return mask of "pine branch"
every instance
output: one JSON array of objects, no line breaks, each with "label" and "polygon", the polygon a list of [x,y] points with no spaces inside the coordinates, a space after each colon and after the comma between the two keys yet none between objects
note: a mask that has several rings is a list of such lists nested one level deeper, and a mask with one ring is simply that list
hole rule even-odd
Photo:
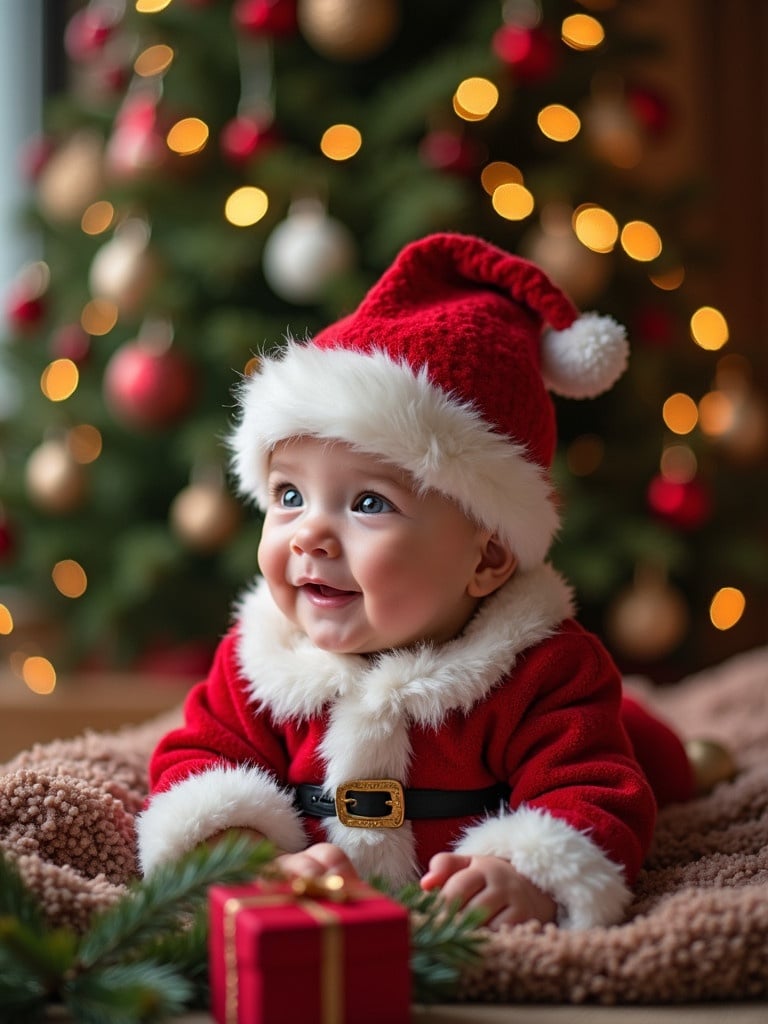
[{"label": "pine branch", "polygon": [[266,842],[256,844],[244,837],[226,837],[212,847],[203,846],[193,850],[178,861],[158,868],[150,877],[132,885],[126,895],[113,906],[96,917],[79,947],[79,961],[85,969],[101,962],[107,963],[119,958],[132,959],[141,945],[166,931],[173,932],[188,925],[189,918],[205,905],[208,888],[214,883],[235,884],[249,880],[256,876],[273,855],[272,847]]},{"label": "pine branch", "polygon": [[192,993],[192,985],[177,968],[164,964],[143,961],[136,963],[110,965],[81,974],[65,984],[62,995],[65,1006],[80,1024],[103,1024],[108,1021],[112,1024],[149,1024],[160,1021],[171,1015],[183,1012]]}]

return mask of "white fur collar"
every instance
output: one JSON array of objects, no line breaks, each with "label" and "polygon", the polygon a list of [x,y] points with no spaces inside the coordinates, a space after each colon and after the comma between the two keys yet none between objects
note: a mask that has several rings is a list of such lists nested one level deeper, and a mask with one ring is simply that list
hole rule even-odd
[{"label": "white fur collar", "polygon": [[543,565],[525,573],[519,572],[501,589],[485,601],[460,637],[439,647],[419,647],[390,651],[371,661],[356,655],[337,655],[319,650],[279,612],[264,581],[259,579],[244,596],[239,607],[240,636],[239,661],[255,701],[268,708],[277,720],[312,717],[329,704],[355,705],[357,714],[368,720],[407,719],[426,726],[435,726],[453,709],[466,710],[487,695],[491,688],[508,673],[520,653],[552,633],[558,624],[572,613],[570,588],[550,566]]}]

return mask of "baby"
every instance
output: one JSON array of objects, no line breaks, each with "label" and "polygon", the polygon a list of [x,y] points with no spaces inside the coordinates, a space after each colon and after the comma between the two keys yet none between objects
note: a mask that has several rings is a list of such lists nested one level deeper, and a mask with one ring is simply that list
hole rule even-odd
[{"label": "baby", "polygon": [[163,738],[151,759],[151,795],[137,825],[144,872],[234,828],[272,841],[284,872],[310,876],[331,872],[385,879],[395,888],[414,879],[461,906],[482,909],[492,928],[532,919],[577,929],[619,922],[651,840],[658,805],[693,796],[692,770],[678,737],[622,692],[619,672],[598,639],[575,623],[569,587],[545,560],[559,521],[548,475],[555,445],[555,419],[548,388],[571,397],[590,397],[611,386],[627,365],[625,332],[611,318],[580,314],[539,268],[475,238],[444,233],[407,245],[354,312],[304,344],[291,341],[242,385],[231,445],[239,487],[266,512],[257,561],[262,574],[239,603],[235,624],[221,642],[209,675],[188,694],[184,724]]}]

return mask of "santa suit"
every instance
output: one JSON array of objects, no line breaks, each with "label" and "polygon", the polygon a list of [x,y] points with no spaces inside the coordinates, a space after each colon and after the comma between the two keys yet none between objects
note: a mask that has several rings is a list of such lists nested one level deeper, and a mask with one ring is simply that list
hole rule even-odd
[{"label": "santa suit", "polygon": [[[636,759],[622,719],[623,700],[618,672],[600,643],[572,620],[569,589],[548,565],[518,574],[483,603],[460,637],[442,645],[393,650],[370,658],[319,651],[278,611],[264,582],[255,584],[240,605],[237,624],[221,643],[208,678],[189,693],[183,726],[163,738],[151,761],[152,795],[137,824],[143,871],[173,859],[222,830],[236,826],[257,829],[282,850],[297,851],[316,841],[331,841],[343,849],[364,877],[383,877],[396,886],[419,877],[434,854],[442,850],[503,857],[557,901],[561,926],[586,927],[619,921],[652,836],[657,802]],[[350,828],[336,818],[306,818],[295,807],[292,787],[302,783],[321,784],[331,795],[344,781],[385,777],[397,779],[406,787],[447,790],[479,789],[502,781],[511,787],[508,805],[476,817],[409,821],[394,829]],[[662,725],[655,744],[655,722],[633,706],[632,713],[656,753],[660,777],[681,772],[685,756]],[[681,797],[689,783],[681,777]]]}]

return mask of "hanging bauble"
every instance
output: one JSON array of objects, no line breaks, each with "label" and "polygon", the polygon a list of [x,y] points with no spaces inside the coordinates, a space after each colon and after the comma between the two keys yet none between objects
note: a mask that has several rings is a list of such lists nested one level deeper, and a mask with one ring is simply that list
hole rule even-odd
[{"label": "hanging bauble", "polygon": [[85,208],[98,198],[104,185],[103,162],[103,141],[100,135],[90,130],[84,129],[75,133],[52,153],[38,175],[36,194],[37,204],[43,216],[52,223],[65,223],[79,220]]},{"label": "hanging bauble", "polygon": [[493,37],[492,48],[501,61],[511,69],[516,79],[525,84],[535,84],[551,80],[556,72],[558,63],[557,41],[545,28],[507,24],[498,29]]},{"label": "hanging bauble", "polygon": [[232,165],[239,166],[269,150],[278,141],[278,134],[272,121],[254,116],[240,114],[226,123],[222,129],[220,137],[220,145],[223,156]]},{"label": "hanging bauble", "polygon": [[680,592],[670,584],[663,572],[649,567],[639,569],[632,585],[618,595],[608,613],[606,625],[606,635],[612,647],[622,655],[640,661],[653,661],[667,656],[678,647],[684,638],[689,624],[689,611],[685,600]]},{"label": "hanging bauble", "polygon": [[159,169],[170,154],[158,125],[157,97],[151,88],[128,91],[124,101],[114,120],[114,129],[108,141],[106,151],[106,164],[108,172],[115,178],[129,180]]},{"label": "hanging bauble", "polygon": [[149,246],[150,236],[149,225],[142,219],[130,218],[118,226],[112,239],[104,244],[96,253],[90,267],[89,286],[94,297],[110,300],[117,306],[121,314],[131,314],[141,307],[152,287],[156,283],[159,271],[157,259]]},{"label": "hanging bauble", "polygon": [[91,3],[74,13],[67,23],[64,34],[65,49],[70,59],[76,62],[92,60],[102,53],[115,28],[117,17],[114,5]]},{"label": "hanging bauble", "polygon": [[56,146],[54,139],[50,136],[43,134],[36,134],[25,141],[19,149],[18,161],[25,178],[31,182],[36,182],[51,156],[55,152]]},{"label": "hanging bauble", "polygon": [[232,13],[236,27],[245,33],[260,37],[281,37],[292,36],[297,30],[296,0],[236,0]]},{"label": "hanging bauble", "polygon": [[65,441],[61,439],[51,439],[44,442],[31,453],[27,462],[25,475],[27,491],[32,502],[40,508],[54,514],[64,514],[72,512],[79,508],[85,499],[87,490],[87,478],[83,466],[74,459]]},{"label": "hanging bauble", "polygon": [[351,267],[355,259],[355,246],[351,233],[342,223],[328,216],[323,205],[316,200],[298,200],[291,205],[286,219],[276,226],[267,240],[263,254],[263,271],[267,281],[276,294],[290,302],[308,305],[319,300],[330,281]]},{"label": "hanging bauble", "polygon": [[180,420],[192,407],[197,394],[197,377],[193,366],[188,359],[177,347],[170,345],[166,334],[154,339],[150,331],[146,336],[125,344],[114,353],[106,367],[103,384],[105,400],[115,417],[127,426],[140,430],[157,430],[167,427]]},{"label": "hanging bauble", "polygon": [[224,547],[237,531],[242,517],[241,506],[227,491],[220,479],[202,479],[192,482],[177,494],[170,507],[169,515],[173,530],[186,546],[201,553],[211,553]]},{"label": "hanging bauble", "polygon": [[40,326],[45,317],[47,310],[46,294],[50,281],[50,272],[47,264],[43,261],[36,261],[23,267],[10,285],[5,301],[5,314],[8,325],[15,334],[21,335],[33,332]]},{"label": "hanging bauble", "polygon": [[695,530],[705,524],[711,515],[712,498],[709,491],[703,483],[696,479],[681,481],[670,479],[660,474],[651,479],[647,493],[647,499],[650,509],[660,518],[672,526],[685,530]]},{"label": "hanging bauble", "polygon": [[686,753],[693,769],[697,793],[703,795],[708,794],[719,784],[731,780],[736,776],[738,769],[734,756],[728,748],[715,740],[702,738],[695,738],[685,741],[685,747]]},{"label": "hanging bauble", "polygon": [[669,100],[657,90],[650,86],[632,85],[627,89],[627,101],[632,112],[639,123],[648,135],[655,138],[660,138],[668,134],[673,122],[672,106]]},{"label": "hanging bauble", "polygon": [[11,522],[0,505],[0,564],[9,564],[15,557],[17,546],[15,531]]},{"label": "hanging bauble", "polygon": [[643,154],[643,139],[638,123],[627,103],[624,95],[618,92],[597,93],[584,109],[582,117],[585,135],[592,151],[597,158],[615,167],[622,169],[630,169],[636,167]]},{"label": "hanging bauble", "polygon": [[70,323],[58,327],[52,334],[49,340],[49,349],[54,358],[68,359],[80,366],[87,362],[91,352],[91,338],[78,323]]},{"label": "hanging bauble", "polygon": [[577,239],[571,224],[572,210],[565,205],[551,203],[542,209],[539,224],[528,232],[520,242],[521,253],[541,266],[558,285],[569,295],[576,305],[581,307],[595,300],[607,285],[611,275],[612,263],[610,254],[598,253],[587,248]]},{"label": "hanging bauble", "polygon": [[461,133],[447,130],[435,130],[428,133],[422,140],[418,148],[419,157],[424,164],[435,169],[452,173],[462,176],[472,176],[476,174],[486,158],[485,147]]},{"label": "hanging bauble", "polygon": [[311,47],[324,56],[341,61],[362,61],[380,54],[391,42],[399,27],[400,14],[397,0],[298,0],[298,23],[300,31]]}]

